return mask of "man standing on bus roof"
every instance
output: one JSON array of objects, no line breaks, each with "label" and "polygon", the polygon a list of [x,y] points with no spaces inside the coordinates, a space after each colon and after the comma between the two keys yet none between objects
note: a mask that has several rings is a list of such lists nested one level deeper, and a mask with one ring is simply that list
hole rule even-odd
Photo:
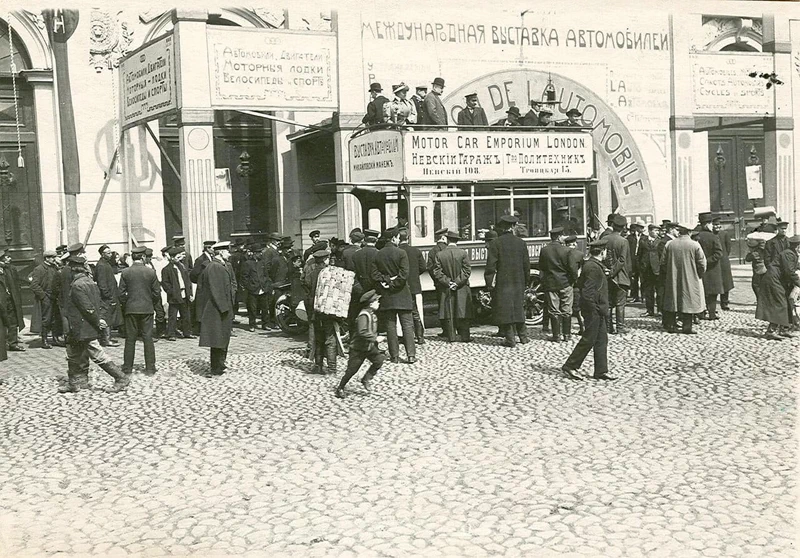
[{"label": "man standing on bus roof", "polygon": [[417,116],[417,124],[425,124],[424,118],[423,105],[425,96],[426,97],[428,90],[427,86],[417,86],[415,89],[415,94],[411,97],[411,101],[414,103],[415,109]]},{"label": "man standing on bus roof", "polygon": [[484,126],[488,126],[488,120],[485,111],[479,106],[477,93],[469,93],[465,98],[467,106],[458,113],[457,120],[458,127]]},{"label": "man standing on bus roof", "polygon": [[525,241],[513,234],[512,230],[517,221],[516,217],[509,215],[503,215],[496,227],[500,236],[489,244],[485,276],[486,287],[492,291],[492,308],[495,323],[503,329],[505,334],[504,346],[516,347],[516,336],[522,344],[529,343],[525,323],[525,290],[529,282],[530,270],[530,259]]},{"label": "man standing on bus roof", "polygon": [[448,118],[446,110],[440,98],[443,92],[445,86],[445,82],[443,78],[437,76],[432,83],[432,91],[426,95],[423,104],[424,124],[429,125],[446,126],[448,123]]},{"label": "man standing on bus roof", "polygon": [[362,123],[371,126],[386,122],[384,109],[384,105],[389,102],[388,98],[382,95],[382,88],[380,83],[375,82],[370,85],[369,91],[371,99],[367,106],[367,112],[362,119]]}]

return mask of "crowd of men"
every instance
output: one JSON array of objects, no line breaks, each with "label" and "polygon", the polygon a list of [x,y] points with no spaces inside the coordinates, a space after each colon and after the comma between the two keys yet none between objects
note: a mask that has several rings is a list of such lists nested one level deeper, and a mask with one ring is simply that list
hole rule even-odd
[{"label": "crowd of men", "polygon": [[[140,246],[132,250],[129,264],[119,261],[107,245],[100,246],[98,263],[90,266],[82,243],[47,251],[29,279],[36,301],[30,330],[40,335],[42,349],[65,345],[68,365],[65,394],[87,388],[90,360],[115,379],[114,390],[124,390],[133,371],[137,340],[144,343],[144,375],[156,374],[155,341],[199,338],[200,346],[210,348],[210,364],[205,376],[224,374],[232,327],[241,304],[246,307],[249,331],[276,329],[276,298],[286,292],[295,308],[302,300],[310,324],[308,353],[314,374],[336,374],[340,326],[348,326],[350,349],[347,369],[336,391],[338,398],[366,359],[372,364],[361,382],[367,387],[385,359],[378,347],[377,331],[385,332],[390,363],[416,363],[416,346],[425,344],[421,276],[428,272],[435,285],[442,338],[449,342],[471,342],[470,328],[476,314],[471,286],[472,265],[458,233],[444,228],[435,231],[436,244],[425,255],[410,243],[405,221],[385,231],[353,229],[347,241],[322,240],[318,230],[311,233],[312,246],[302,253],[293,247],[293,239],[271,232],[266,243],[205,241],[202,253],[195,260],[186,252],[184,236],[179,236],[154,259],[151,249]],[[627,332],[626,309],[629,300],[644,301],[646,316],[659,317],[666,333],[693,334],[700,320],[719,320],[718,305],[725,312],[733,285],[729,257],[731,238],[712,213],[701,213],[697,225],[665,221],[659,224],[629,223],[623,215],[609,214],[604,232],[587,240],[586,252],[578,248],[576,236],[558,225],[549,231],[551,241],[543,247],[539,258],[540,290],[544,298],[544,330],[553,342],[572,342],[573,318],[577,318],[580,339],[561,369],[569,379],[583,379],[577,372],[589,352],[593,352],[595,380],[612,380],[607,360],[608,335]],[[795,306],[800,297],[799,236],[787,237],[788,223],[772,216],[748,236],[758,319],[768,321],[766,339],[777,340],[792,337],[797,325]],[[525,241],[517,233],[518,217],[505,214],[485,238],[488,256],[484,276],[485,290],[491,293],[491,314],[503,344],[512,348],[530,341],[525,319],[530,308],[530,259]],[[7,254],[0,252],[0,361],[7,358],[6,351],[25,351],[18,334],[24,328],[20,279]],[[330,265],[352,271],[353,283],[347,320],[314,312],[321,271]],[[123,363],[119,366],[104,352],[104,346],[116,346],[113,329],[125,340]],[[401,338],[406,358],[401,360]]]},{"label": "crowd of men", "polygon": [[[392,101],[383,95],[383,88],[379,82],[371,83],[369,89],[370,98],[362,123],[369,127],[378,126],[433,126],[442,127],[450,125],[448,113],[441,99],[445,86],[445,80],[437,76],[431,84],[431,91],[424,85],[416,86],[414,95],[408,98],[409,86],[402,82],[392,86]],[[572,108],[565,112],[566,119],[562,121],[553,121],[553,114],[556,103],[554,95],[552,101],[531,101],[530,108],[526,114],[522,114],[519,107],[511,102],[505,117],[491,124],[495,127],[513,127],[526,126],[549,127],[557,126],[580,127],[586,125],[581,121],[582,113],[576,108]],[[465,95],[465,107],[456,114],[456,126],[460,129],[467,129],[477,126],[489,126],[488,118],[483,108],[479,106],[478,94],[473,92]]]}]

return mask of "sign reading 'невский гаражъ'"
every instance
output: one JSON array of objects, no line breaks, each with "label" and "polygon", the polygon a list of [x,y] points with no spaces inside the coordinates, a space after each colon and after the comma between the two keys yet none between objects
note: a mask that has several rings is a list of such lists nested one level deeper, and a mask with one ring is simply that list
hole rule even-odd
[{"label": "sign reading '\u043d\u0435\u0432\u0441\u043a\u0438\u0439 \u0433\u0430\u0440\u0430\u0436\u044a'", "polygon": [[214,108],[244,108],[268,110],[296,109],[301,110],[332,109],[338,108],[336,51],[336,36],[328,33],[207,26],[207,34],[211,87],[211,103]]},{"label": "sign reading '\u043d\u0435\u0432\u0441\u043a\u0438\u0439 \u0433\u0430\u0440\u0430\u0436\u044a'", "polygon": [[122,128],[126,129],[138,124],[156,119],[176,109],[177,105],[177,94],[173,37],[171,33],[147,43],[127,56],[120,63],[119,69],[122,106]]}]

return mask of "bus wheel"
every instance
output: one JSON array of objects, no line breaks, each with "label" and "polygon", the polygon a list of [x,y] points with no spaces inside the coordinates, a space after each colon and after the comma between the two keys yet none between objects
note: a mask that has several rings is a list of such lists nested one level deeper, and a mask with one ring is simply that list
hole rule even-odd
[{"label": "bus wheel", "polygon": [[538,275],[532,275],[528,286],[525,292],[525,301],[526,325],[531,326],[542,324],[544,305],[544,294],[541,289],[539,277]]}]

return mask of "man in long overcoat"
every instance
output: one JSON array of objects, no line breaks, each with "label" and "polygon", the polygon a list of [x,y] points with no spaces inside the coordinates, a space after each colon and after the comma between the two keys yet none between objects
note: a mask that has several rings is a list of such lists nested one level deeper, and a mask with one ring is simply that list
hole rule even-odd
[{"label": "man in long overcoat", "polygon": [[130,374],[134,364],[137,337],[142,337],[144,348],[145,367],[144,374],[153,376],[156,372],[156,360],[153,336],[153,329],[155,304],[160,303],[161,287],[155,270],[145,265],[144,261],[146,246],[137,246],[131,252],[133,262],[131,266],[122,271],[119,286],[120,299],[124,304],[125,333],[126,335],[124,351],[123,370],[126,374]]},{"label": "man in long overcoat", "polygon": [[421,274],[426,271],[426,260],[420,249],[408,243],[409,234],[407,229],[400,228],[400,241],[399,248],[403,250],[407,253],[409,261],[409,272],[408,283],[414,302],[412,310],[412,316],[414,323],[414,331],[416,342],[421,345],[424,344],[424,329],[422,295],[422,290],[420,278]]},{"label": "man in long overcoat", "polygon": [[439,289],[439,318],[442,323],[448,341],[452,343],[456,340],[456,332],[462,342],[470,342],[470,321],[473,317],[472,306],[472,298],[469,283],[471,272],[471,265],[468,253],[457,245],[460,238],[456,231],[447,231],[448,246],[444,249],[439,251],[434,268],[434,277]]},{"label": "man in long overcoat", "polygon": [[707,268],[702,277],[705,295],[706,309],[701,319],[714,320],[719,319],[716,312],[717,296],[724,292],[721,267],[721,261],[723,257],[723,249],[719,238],[713,231],[713,217],[711,212],[699,214],[699,219],[702,230],[696,235],[695,239],[702,247],[707,263]]},{"label": "man in long overcoat", "polygon": [[100,291],[101,301],[101,314],[107,325],[100,340],[101,346],[118,346],[117,342],[111,339],[111,330],[120,326],[121,322],[121,313],[119,305],[119,292],[114,270],[111,264],[113,253],[109,246],[104,244],[99,248],[100,258],[95,267],[95,281]]},{"label": "man in long overcoat", "polygon": [[[678,237],[666,244],[662,266],[665,286],[664,309],[667,331],[671,333],[697,333],[692,331],[692,315],[701,313],[705,307],[705,297],[702,277],[707,267],[706,257],[700,244],[689,236],[691,227],[684,225],[679,225],[677,229],[679,233]],[[679,317],[682,323],[682,329],[678,331],[676,321]]]},{"label": "man in long overcoat", "polygon": [[199,347],[210,347],[210,369],[207,375],[221,375],[225,372],[227,353],[233,324],[234,302],[237,285],[232,267],[228,263],[230,242],[225,241],[213,244],[214,257],[206,266],[198,282],[197,307],[200,313],[199,320],[201,325]]},{"label": "man in long overcoat", "polygon": [[8,321],[7,326],[7,343],[9,351],[16,351],[23,352],[27,349],[20,343],[19,333],[25,326],[24,317],[22,307],[22,296],[19,276],[18,272],[12,263],[10,254],[7,252],[0,253],[0,265],[3,269],[5,274],[5,286],[10,296],[7,306]]},{"label": "man in long overcoat", "polygon": [[427,94],[423,102],[423,113],[424,117],[422,123],[429,125],[447,126],[448,122],[448,117],[447,112],[440,98],[443,92],[445,85],[444,79],[440,77],[436,77],[432,83],[432,88],[431,92]]},{"label": "man in long overcoat", "polygon": [[[605,236],[608,240],[606,248],[607,254],[606,264],[609,270],[609,300],[608,333],[625,333],[625,313],[627,297],[631,282],[632,265],[629,245],[627,241],[621,234],[627,224],[627,220],[623,215],[615,214],[612,219],[612,232]],[[616,327],[613,325],[616,320]]]},{"label": "man in long overcoat", "polygon": [[365,237],[364,241],[365,245],[353,255],[353,264],[356,275],[357,287],[354,285],[355,292],[354,295],[359,297],[363,293],[376,288],[372,277],[372,265],[378,252],[376,246],[377,238],[380,232],[370,229],[365,229],[363,233]]},{"label": "man in long overcoat", "polygon": [[729,310],[729,293],[734,287],[730,260],[731,244],[731,239],[730,234],[727,230],[723,230],[720,218],[716,217],[712,220],[713,227],[713,231],[719,238],[723,253],[720,262],[720,269],[722,277],[723,292],[720,295],[720,308],[725,311]]},{"label": "man in long overcoat", "polygon": [[55,262],[56,252],[48,250],[43,253],[43,262],[33,270],[31,278],[31,289],[35,297],[35,306],[38,310],[39,322],[39,331],[42,342],[42,348],[47,349],[52,348],[48,340],[48,334],[54,330],[55,306],[56,308],[59,287],[58,278],[58,272]]},{"label": "man in long overcoat", "polygon": [[399,343],[396,324],[399,318],[408,364],[416,363],[416,354],[412,311],[414,304],[410,289],[408,285],[409,269],[408,253],[399,248],[400,233],[398,229],[389,229],[382,234],[387,243],[377,254],[372,264],[371,275],[381,297],[379,311],[379,316],[383,321],[387,334],[387,341],[391,362],[399,364]]},{"label": "man in long overcoat", "polygon": [[526,244],[522,239],[514,235],[512,231],[518,219],[510,215],[504,215],[497,225],[499,236],[489,244],[487,262],[484,275],[486,287],[492,291],[492,306],[494,322],[503,329],[505,335],[504,346],[516,347],[516,336],[523,345],[529,341],[525,323],[525,293],[530,277],[530,260]]}]

